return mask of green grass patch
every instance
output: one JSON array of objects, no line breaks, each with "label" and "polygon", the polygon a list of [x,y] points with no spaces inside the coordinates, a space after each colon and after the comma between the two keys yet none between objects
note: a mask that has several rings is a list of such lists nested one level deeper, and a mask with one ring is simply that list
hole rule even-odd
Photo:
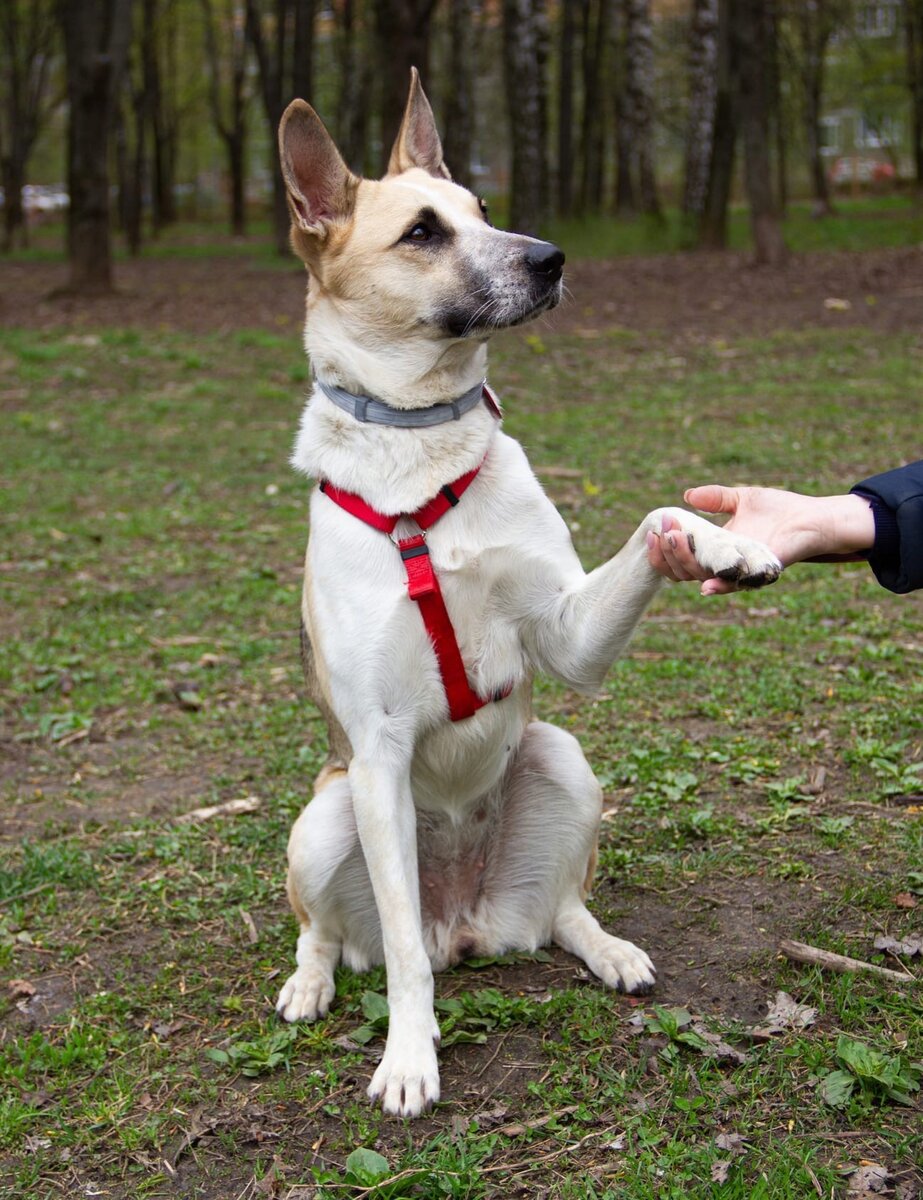
[{"label": "green grass patch", "polygon": [[[547,1192],[556,1197],[803,1197],[845,1191],[844,1169],[864,1158],[883,1163],[900,1182],[919,1183],[919,989],[790,967],[773,952],[780,935],[893,966],[872,941],[917,930],[923,894],[921,809],[923,612],[919,598],[884,594],[862,565],[793,568],[771,592],[702,601],[692,588],[667,588],[597,696],[583,700],[547,680],[536,687],[536,713],[578,733],[604,785],[606,804],[595,907],[602,920],[651,949],[664,981],[641,1006],[602,991],[563,955],[474,964],[438,979],[445,1098],[433,1117],[410,1128],[383,1119],[363,1098],[386,1023],[383,973],[340,973],[333,1012],[315,1027],[281,1027],[271,1008],[293,960],[295,929],[284,900],[285,839],[326,751],[323,726],[300,692],[297,627],[308,488],[287,466],[307,372],[297,339],[250,331],[204,337],[104,330],[90,337],[52,330],[0,332],[0,383],[5,409],[0,713],[6,758],[0,784],[6,836],[0,848],[0,960],[10,984],[0,1001],[0,1161],[9,1193],[43,1199],[91,1183],[115,1197],[175,1195],[178,1177],[204,1197],[312,1187],[317,1195],[489,1197]],[[508,419],[571,528],[588,567],[614,551],[650,507],[675,502],[692,482],[759,482],[829,493],[900,460],[918,440],[921,338],[850,329],[689,346],[617,332],[593,340],[511,334],[498,343],[491,371]],[[818,1010],[816,1025],[760,1043],[748,1032],[780,987]],[[257,813],[182,824],[179,813],[247,795],[262,802]],[[713,1035],[740,1056],[715,1057]]]}]

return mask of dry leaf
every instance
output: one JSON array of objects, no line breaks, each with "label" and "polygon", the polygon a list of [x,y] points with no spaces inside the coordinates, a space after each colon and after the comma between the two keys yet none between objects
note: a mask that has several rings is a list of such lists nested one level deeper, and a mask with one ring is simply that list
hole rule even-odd
[{"label": "dry leaf", "polygon": [[24,979],[17,978],[9,981],[7,986],[13,999],[24,998],[29,998],[35,995],[37,990],[34,984]]},{"label": "dry leaf", "polygon": [[815,1023],[818,1009],[800,1004],[785,991],[778,991],[774,1001],[768,1008],[766,1025],[749,1029],[750,1035],[758,1040],[764,1040],[790,1030],[801,1030]]},{"label": "dry leaf", "polygon": [[850,1176],[846,1194],[850,1200],[868,1200],[875,1197],[891,1194],[893,1190],[894,1179],[886,1168],[876,1163],[867,1162],[857,1168]]},{"label": "dry leaf", "polygon": [[874,948],[897,956],[914,957],[923,956],[923,934],[915,933],[904,939],[898,940],[883,935],[876,938],[874,942]]},{"label": "dry leaf", "polygon": [[911,892],[902,892],[897,894],[893,898],[893,902],[898,908],[911,909],[916,908],[918,903],[916,898]]},{"label": "dry leaf", "polygon": [[718,1160],[712,1163],[711,1170],[711,1181],[718,1183],[723,1183],[727,1181],[731,1163],[727,1160]]},{"label": "dry leaf", "polygon": [[746,1140],[742,1135],[734,1133],[721,1134],[716,1137],[715,1144],[718,1149],[735,1154],[742,1154],[746,1152]]}]

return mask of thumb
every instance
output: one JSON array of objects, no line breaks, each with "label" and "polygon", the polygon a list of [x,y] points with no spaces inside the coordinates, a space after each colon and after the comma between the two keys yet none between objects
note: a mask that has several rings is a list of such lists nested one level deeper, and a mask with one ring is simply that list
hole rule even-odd
[{"label": "thumb", "polygon": [[685,502],[698,510],[711,513],[728,513],[732,514],[737,511],[740,495],[740,490],[736,488],[730,488],[715,484],[710,484],[687,489],[684,494]]}]

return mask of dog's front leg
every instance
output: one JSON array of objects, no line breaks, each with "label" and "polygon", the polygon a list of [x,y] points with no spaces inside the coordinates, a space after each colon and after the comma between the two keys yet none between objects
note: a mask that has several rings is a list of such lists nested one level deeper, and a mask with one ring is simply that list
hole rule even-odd
[{"label": "dog's front leg", "polygon": [[380,1101],[386,1113],[412,1118],[431,1108],[439,1097],[439,1079],[436,1052],[439,1034],[433,1007],[433,975],[422,937],[416,834],[416,818],[410,786],[409,762],[389,762],[378,754],[355,757],[348,768],[357,827],[381,923],[390,1016],[385,1052],[368,1089],[370,1099]]},{"label": "dog's front leg", "polygon": [[777,579],[782,565],[762,543],[732,533],[678,507],[651,511],[625,545],[614,557],[587,575],[581,573],[564,581],[539,575],[526,602],[530,616],[525,623],[526,637],[540,666],[577,689],[589,692],[599,687],[610,666],[626,646],[642,614],[664,580],[647,562],[647,532],[660,533],[665,515],[689,535],[697,560],[715,576],[738,581],[740,587],[761,587]]}]

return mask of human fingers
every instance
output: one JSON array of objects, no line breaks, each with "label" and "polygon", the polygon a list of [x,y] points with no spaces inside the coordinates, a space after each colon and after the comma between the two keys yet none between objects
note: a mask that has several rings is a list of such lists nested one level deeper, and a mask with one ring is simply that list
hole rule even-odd
[{"label": "human fingers", "polygon": [[715,513],[736,513],[740,500],[740,489],[726,487],[715,484],[697,486],[686,490],[684,494],[685,502],[700,511]]},{"label": "human fingers", "polygon": [[648,531],[646,538],[648,561],[652,568],[667,579],[675,582],[679,582],[664,554],[662,539],[656,534]]},{"label": "human fingers", "polygon": [[694,542],[692,536],[680,529],[671,529],[661,535],[662,553],[677,579],[683,581],[694,579],[704,580],[709,578],[709,573],[697,562],[694,551]]}]

